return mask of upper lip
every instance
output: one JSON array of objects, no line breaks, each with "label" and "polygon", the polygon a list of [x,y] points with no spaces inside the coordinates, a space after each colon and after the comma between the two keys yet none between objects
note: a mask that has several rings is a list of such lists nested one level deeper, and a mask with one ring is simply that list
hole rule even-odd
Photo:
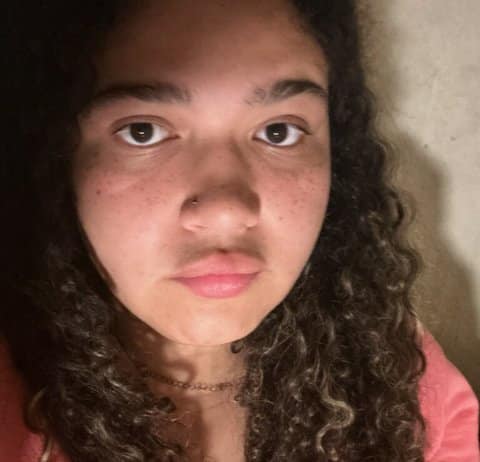
[{"label": "upper lip", "polygon": [[173,277],[182,278],[190,278],[208,275],[241,274],[250,274],[259,272],[262,268],[262,264],[259,259],[240,252],[232,252],[230,253],[216,253],[187,265],[178,273]]}]

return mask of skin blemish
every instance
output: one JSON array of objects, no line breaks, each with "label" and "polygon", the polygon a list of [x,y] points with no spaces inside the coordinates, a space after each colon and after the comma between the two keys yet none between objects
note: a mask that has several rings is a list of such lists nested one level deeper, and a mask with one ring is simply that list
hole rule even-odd
[{"label": "skin blemish", "polygon": [[152,343],[156,342],[158,337],[151,332],[149,332],[145,334],[145,336],[148,341]]}]

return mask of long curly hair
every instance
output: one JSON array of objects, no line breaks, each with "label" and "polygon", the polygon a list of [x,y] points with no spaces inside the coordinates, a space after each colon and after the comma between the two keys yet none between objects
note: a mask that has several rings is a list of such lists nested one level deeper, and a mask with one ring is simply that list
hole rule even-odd
[{"label": "long curly hair", "polygon": [[[418,381],[425,369],[425,359],[419,344],[416,317],[411,302],[411,287],[418,269],[418,257],[403,239],[405,207],[388,181],[387,149],[373,129],[373,99],[365,85],[355,0],[294,0],[306,32],[315,37],[327,56],[329,67],[329,111],[331,131],[332,187],[324,225],[307,265],[287,297],[248,336],[235,344],[232,354],[241,347],[246,355],[246,378],[235,400],[248,411],[244,456],[248,462],[357,461],[422,462],[425,428],[417,396]],[[168,438],[166,430],[175,424],[170,414],[175,404],[167,397],[154,397],[139,373],[130,366],[116,334],[116,303],[104,275],[100,274],[77,218],[71,184],[70,161],[78,139],[77,116],[92,95],[96,76],[92,58],[128,1],[114,0],[99,2],[38,2],[25,17],[12,8],[10,18],[12,94],[16,94],[9,129],[19,134],[6,149],[1,168],[5,176],[2,208],[11,218],[11,225],[3,231],[7,243],[3,257],[9,276],[2,281],[5,297],[0,322],[13,358],[34,399],[29,413],[29,424],[56,441],[73,462],[115,461],[124,462],[187,460],[181,444]]]}]

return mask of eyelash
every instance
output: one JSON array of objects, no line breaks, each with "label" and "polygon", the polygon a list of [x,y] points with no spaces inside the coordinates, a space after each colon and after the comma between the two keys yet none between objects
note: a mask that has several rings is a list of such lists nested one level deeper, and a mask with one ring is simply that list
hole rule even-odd
[{"label": "eyelash", "polygon": [[[129,123],[114,132],[117,135],[127,144],[134,147],[151,147],[166,141],[169,139],[167,129],[161,125],[151,122],[143,121]],[[287,133],[290,138],[292,129],[295,130],[298,136],[294,142],[290,144],[282,144],[286,141],[277,144],[269,142],[265,137],[258,137],[254,138],[261,140],[270,146],[278,148],[291,148],[299,144],[300,141],[307,135],[311,134],[307,129],[291,122],[279,121],[275,121],[263,126],[257,133],[270,127],[275,126],[287,126]],[[140,126],[140,132],[151,132],[151,136],[159,136],[162,132],[166,135],[164,139],[151,142],[147,141],[148,144],[135,141],[132,137],[130,130],[135,125]],[[131,141],[127,141],[124,137],[130,137]]]},{"label": "eyelash", "polygon": [[128,144],[132,146],[139,147],[150,147],[156,144],[160,143],[164,141],[168,138],[162,140],[147,144],[133,141],[133,142],[126,141],[124,137],[128,136],[131,137],[130,128],[136,125],[139,126],[152,127],[152,135],[156,133],[158,137],[158,132],[164,132],[168,137],[168,130],[162,126],[151,122],[145,121],[147,122],[133,122],[123,126],[114,133],[120,136],[120,138]]}]

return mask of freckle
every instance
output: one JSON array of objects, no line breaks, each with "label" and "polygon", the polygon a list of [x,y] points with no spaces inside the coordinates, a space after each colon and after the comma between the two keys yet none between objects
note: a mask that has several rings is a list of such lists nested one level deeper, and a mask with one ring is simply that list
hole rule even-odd
[{"label": "freckle", "polygon": [[100,196],[102,192],[101,189],[97,189],[96,191],[96,195],[99,196]]},{"label": "freckle", "polygon": [[145,336],[147,340],[151,342],[155,342],[156,340],[156,336],[152,333],[150,332],[145,335]]}]

